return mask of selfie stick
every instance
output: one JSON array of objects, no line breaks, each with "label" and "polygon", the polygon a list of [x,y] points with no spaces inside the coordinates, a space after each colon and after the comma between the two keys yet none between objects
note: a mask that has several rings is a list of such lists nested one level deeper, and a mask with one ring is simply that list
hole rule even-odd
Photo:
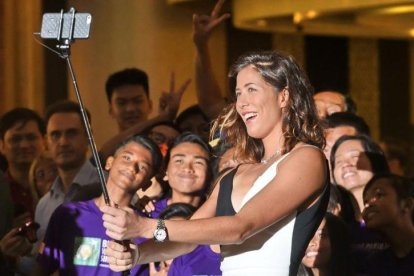
[{"label": "selfie stick", "polygon": [[[94,160],[95,160],[97,170],[104,199],[106,205],[110,206],[110,201],[108,193],[106,186],[106,182],[103,170],[98,153],[94,139],[92,134],[89,120],[85,110],[84,106],[79,90],[74,72],[70,58],[70,45],[73,41],[74,28],[75,24],[75,9],[71,7],[69,11],[71,16],[70,21],[69,35],[68,38],[62,38],[62,34],[64,17],[63,10],[61,10],[60,20],[58,30],[58,34],[57,38],[58,44],[56,47],[61,50],[60,57],[66,60],[68,65],[77,100],[79,104],[82,117],[88,138]],[[124,246],[129,246],[129,241],[116,241]],[[130,275],[130,270],[122,271],[122,275],[125,276]]]},{"label": "selfie stick", "polygon": [[61,57],[66,60],[68,65],[73,85],[75,90],[75,94],[80,107],[81,114],[88,138],[94,160],[95,160],[97,170],[104,199],[106,205],[110,205],[110,201],[108,193],[106,186],[106,182],[103,170],[97,150],[95,142],[92,134],[89,120],[85,110],[84,106],[79,90],[74,72],[70,58],[70,45],[73,41],[73,37],[75,21],[75,9],[70,7],[71,20],[70,18],[69,38],[62,38],[63,22],[64,17],[62,9],[61,14],[59,25],[57,40],[58,40],[58,44],[56,47],[61,50]]}]

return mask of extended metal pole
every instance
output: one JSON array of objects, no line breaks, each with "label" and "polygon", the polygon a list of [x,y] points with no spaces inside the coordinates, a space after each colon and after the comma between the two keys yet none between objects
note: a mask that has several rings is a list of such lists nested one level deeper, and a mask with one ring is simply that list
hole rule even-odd
[{"label": "extended metal pole", "polygon": [[83,102],[79,91],[77,83],[72,66],[70,58],[70,55],[66,55],[65,59],[67,62],[71,76],[71,77],[78,103],[79,103],[80,109],[88,138],[92,153],[93,157],[95,161],[98,174],[105,203],[105,204],[110,205],[110,201],[108,193],[106,186],[106,182],[103,170],[98,153],[91,129],[90,124],[88,117],[84,108]]}]

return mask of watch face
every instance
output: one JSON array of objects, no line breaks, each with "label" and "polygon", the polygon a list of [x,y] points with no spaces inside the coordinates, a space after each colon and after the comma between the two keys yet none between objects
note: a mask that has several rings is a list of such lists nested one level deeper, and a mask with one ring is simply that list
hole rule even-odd
[{"label": "watch face", "polygon": [[164,230],[166,229],[157,229],[154,234],[154,238],[158,241],[164,241],[166,239],[167,235],[166,231]]}]

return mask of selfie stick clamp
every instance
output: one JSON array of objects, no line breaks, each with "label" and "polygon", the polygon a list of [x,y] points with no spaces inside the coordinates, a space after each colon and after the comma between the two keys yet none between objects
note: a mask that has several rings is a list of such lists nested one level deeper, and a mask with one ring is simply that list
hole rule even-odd
[{"label": "selfie stick clamp", "polygon": [[70,46],[74,41],[73,37],[75,22],[75,10],[72,6],[69,11],[70,15],[70,23],[69,34],[68,38],[62,38],[63,30],[64,17],[63,10],[61,10],[60,22],[59,22],[57,39],[58,43],[56,47],[60,50],[61,55],[59,56],[64,59],[65,59],[68,65],[77,100],[79,104],[82,117],[88,138],[92,153],[93,157],[95,161],[98,174],[105,203],[105,204],[110,205],[110,201],[108,193],[106,186],[106,182],[103,170],[98,153],[94,139],[92,133],[89,120],[85,110],[74,72],[70,58]]}]

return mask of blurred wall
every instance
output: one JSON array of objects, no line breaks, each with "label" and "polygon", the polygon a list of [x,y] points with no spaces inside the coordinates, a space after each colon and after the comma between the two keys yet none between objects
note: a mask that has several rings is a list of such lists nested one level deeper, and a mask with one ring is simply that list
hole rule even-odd
[{"label": "blurred wall", "polygon": [[0,115],[13,108],[19,106],[24,106],[38,110],[43,110],[44,87],[43,70],[43,52],[42,48],[35,40],[33,33],[39,31],[39,23],[41,19],[42,9],[42,4],[40,0],[22,1],[24,0],[3,0],[0,4],[0,88]]},{"label": "blurred wall", "polygon": [[[72,47],[72,60],[79,86],[85,105],[92,113],[92,125],[98,146],[111,136],[118,132],[114,121],[108,114],[108,106],[104,86],[108,75],[115,71],[128,67],[137,67],[146,71],[150,79],[150,96],[153,102],[153,116],[157,111],[158,101],[161,91],[169,89],[170,72],[174,71],[176,76],[176,87],[180,85],[188,78],[192,77],[193,81],[184,95],[181,110],[196,102],[194,79],[194,50],[192,40],[192,10],[184,7],[168,5],[162,0],[140,1],[132,0],[91,0],[87,1],[70,1],[69,4],[79,12],[90,12],[93,17],[92,29],[90,39],[84,41],[78,40]],[[227,83],[226,50],[225,28],[217,30],[211,41],[211,49],[213,53],[213,64],[218,80],[224,90]],[[68,81],[70,98],[75,99],[72,87],[72,83]]]}]

